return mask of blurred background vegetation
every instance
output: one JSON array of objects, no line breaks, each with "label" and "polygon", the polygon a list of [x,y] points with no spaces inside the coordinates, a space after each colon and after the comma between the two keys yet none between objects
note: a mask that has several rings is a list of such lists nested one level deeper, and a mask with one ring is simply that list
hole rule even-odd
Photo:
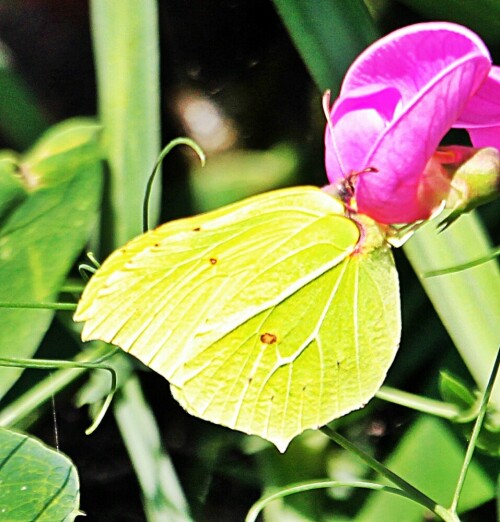
[{"label": "blurred background vegetation", "polygon": [[[194,138],[207,153],[208,163],[203,170],[190,150],[176,150],[164,162],[161,222],[206,210],[255,193],[286,185],[326,183],[323,162],[324,117],[321,108],[321,95],[296,50],[271,0],[159,0],[161,56],[161,110],[162,144],[182,134]],[[362,463],[329,443],[321,433],[307,433],[294,442],[284,456],[259,440],[190,417],[171,398],[167,381],[151,372],[140,371],[141,383],[160,427],[162,443],[169,452],[194,518],[201,521],[239,521],[266,488],[312,478],[359,478],[369,473]],[[97,114],[96,83],[87,0],[0,0],[0,148],[26,149],[49,125],[72,116]],[[71,390],[55,397],[60,449],[73,458],[81,477],[82,509],[90,514],[89,520],[145,521],[139,484],[112,416],[108,414],[99,430],[89,438],[82,435],[88,423],[86,411],[74,409]],[[437,396],[438,371],[445,366],[470,382],[468,373],[401,251],[396,253],[403,300],[403,342],[387,383],[414,392]],[[406,466],[433,469],[432,461],[446,455],[451,467],[465,444],[459,432],[446,425],[416,425],[416,413],[375,400],[368,407],[341,420],[345,434],[381,459],[401,460]],[[365,2],[379,34],[419,21],[443,19],[468,25],[483,37],[496,60],[500,64],[500,3],[492,0],[475,3],[456,1],[373,0]],[[347,490],[303,494],[266,510],[266,521],[352,520],[367,495]],[[488,458],[478,457],[476,495],[471,494],[470,507],[478,506],[463,521],[496,521],[492,487],[497,472]],[[70,357],[77,348],[65,329],[56,320],[49,331],[37,357]],[[422,520],[420,513],[403,516],[399,508],[390,509],[371,498],[355,520],[397,522]],[[500,243],[497,222],[498,204],[490,204],[481,212],[494,244]],[[31,430],[49,444],[54,444],[54,424],[50,414],[41,417]],[[403,457],[392,451],[407,434],[410,439]],[[425,441],[446,431],[442,446],[428,447]],[[429,472],[436,485],[445,480],[439,469]],[[346,63],[331,63],[341,79]],[[425,459],[423,465],[409,460],[409,455]]]}]

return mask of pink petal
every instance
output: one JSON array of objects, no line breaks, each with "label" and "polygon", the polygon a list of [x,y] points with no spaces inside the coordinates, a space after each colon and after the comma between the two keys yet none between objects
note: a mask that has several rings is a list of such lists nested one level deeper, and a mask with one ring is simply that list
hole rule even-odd
[{"label": "pink petal", "polygon": [[485,147],[492,146],[500,150],[500,67],[493,66],[487,78],[476,94],[469,101],[455,126],[461,128],[466,128],[470,135],[472,143],[476,147]]},{"label": "pink petal", "polygon": [[375,143],[378,137],[394,116],[396,108],[400,102],[400,97],[397,90],[389,87],[375,85],[373,86],[359,88],[348,96],[336,100],[330,114],[330,120],[325,133],[325,164],[328,178],[332,184],[338,183],[350,174],[358,172],[365,168],[363,162],[367,152]]},{"label": "pink petal", "polygon": [[[377,84],[390,85],[400,90],[404,103],[408,101],[438,74],[457,60],[461,60],[467,55],[481,55],[491,62],[488,50],[483,42],[475,33],[460,25],[444,22],[431,22],[411,25],[397,30],[374,43],[355,60],[349,69],[344,80],[340,96],[363,85]],[[483,80],[481,77],[474,87],[479,87]]]},{"label": "pink petal", "polygon": [[485,78],[490,64],[481,56],[469,56],[445,69],[426,86],[420,90],[403,111],[383,132],[366,157],[364,166],[374,168],[379,172],[371,172],[361,176],[356,187],[356,197],[359,211],[366,213],[376,220],[383,223],[404,223],[427,218],[432,213],[433,207],[425,209],[418,199],[418,186],[426,165],[443,137],[459,116],[476,88],[478,78]]}]

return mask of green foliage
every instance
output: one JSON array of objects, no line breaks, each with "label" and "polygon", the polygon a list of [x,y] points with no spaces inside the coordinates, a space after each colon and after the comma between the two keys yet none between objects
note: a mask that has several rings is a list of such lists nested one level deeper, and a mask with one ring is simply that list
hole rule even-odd
[{"label": "green foliage", "polygon": [[[462,430],[469,439],[473,425],[473,421],[478,412],[481,396],[477,391],[475,392],[468,387],[460,378],[448,372],[443,371],[440,375],[439,387],[441,394],[446,401],[456,404],[460,409],[471,413],[469,421],[466,419],[462,420],[461,425]],[[484,422],[476,444],[478,448],[493,456],[500,457],[500,413],[491,405],[486,414]]]},{"label": "green foliage", "polygon": [[352,0],[348,2],[338,2],[327,0],[317,0],[313,2],[305,0],[274,0],[275,5],[318,87],[323,91],[330,89],[337,92],[344,75],[352,61],[352,59],[377,38],[378,34],[374,23],[363,1],[359,0]]},{"label": "green foliage", "polygon": [[[2,278],[0,289],[0,302],[49,302],[55,299],[70,269],[88,238],[90,230],[95,224],[96,211],[101,198],[102,174],[101,158],[98,142],[99,128],[93,121],[73,120],[59,125],[48,131],[30,151],[21,157],[6,151],[0,157],[0,189],[0,209],[2,216],[0,235],[0,271]],[[0,316],[0,357],[32,357],[40,343],[53,317],[53,312],[49,310],[2,309]],[[0,368],[0,397],[6,393],[19,375],[20,370]]]},{"label": "green foliage", "polygon": [[36,520],[42,522],[64,521],[71,522],[79,515],[79,482],[76,469],[72,462],[66,456],[59,452],[49,448],[36,439],[20,433],[0,428],[0,520],[11,522],[24,522]]},{"label": "green foliage", "polygon": [[438,2],[431,0],[400,0],[398,1],[408,6],[428,20],[445,20],[465,25],[478,32],[486,42],[492,45],[498,45],[500,41],[500,5],[498,0],[485,0],[479,3],[473,5],[466,0],[441,0]]},{"label": "green foliage", "polygon": [[[99,118],[103,126],[102,148],[110,170],[109,188],[105,195],[103,219],[101,250],[107,253],[141,232],[140,214],[136,213],[141,208],[147,179],[154,165],[160,149],[160,113],[158,27],[157,2],[152,0],[144,0],[138,8],[136,0],[123,0],[116,2],[93,0],[91,4],[92,32],[97,70]],[[160,183],[157,179],[151,207],[154,223],[159,218]]]}]

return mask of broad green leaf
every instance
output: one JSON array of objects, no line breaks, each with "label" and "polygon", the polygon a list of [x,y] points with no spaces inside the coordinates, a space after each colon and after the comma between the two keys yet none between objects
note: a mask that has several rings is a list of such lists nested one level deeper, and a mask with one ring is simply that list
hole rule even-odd
[{"label": "broad green leaf", "polygon": [[[466,270],[438,277],[420,279],[422,284],[461,356],[478,385],[479,389],[484,389],[496,356],[500,340],[500,323],[499,319],[500,301],[500,269],[494,260]],[[441,234],[437,234],[433,221],[423,225],[404,246],[405,253],[414,267],[420,273],[427,273],[438,269],[460,265],[488,254],[491,248],[484,230],[474,213],[460,216],[458,221]],[[500,411],[500,386],[498,382],[492,390],[491,404]]]},{"label": "broad green leaf", "polygon": [[111,255],[87,285],[75,315],[76,321],[84,321],[83,340],[99,339],[116,344],[170,380],[174,395],[191,414],[271,441],[283,452],[291,439],[308,428],[316,428],[341,415],[363,406],[380,387],[397,349],[400,333],[400,315],[397,275],[390,252],[377,226],[365,228],[361,244],[358,224],[344,214],[343,204],[315,187],[300,187],[263,194],[201,216],[171,222],[139,237]]},{"label": "broad green leaf", "polygon": [[440,393],[444,400],[455,404],[462,410],[466,410],[472,407],[477,400],[477,398],[473,391],[457,376],[447,371],[440,371],[439,386]]},{"label": "broad green leaf", "polygon": [[[413,424],[385,464],[390,470],[395,472],[433,498],[442,505],[446,506],[450,505],[456,482],[463,460],[465,449],[441,420],[431,417],[422,417]],[[386,522],[419,522],[424,520],[425,508],[417,504],[393,495],[378,492],[372,493],[356,519],[357,522],[371,522],[380,520]],[[491,499],[495,493],[495,487],[485,471],[474,460],[468,473],[459,505],[459,512],[467,511]]]},{"label": "broad green leaf", "polygon": [[[85,243],[95,219],[96,208],[100,199],[102,178],[99,148],[96,140],[99,128],[95,123],[83,120],[74,120],[59,125],[47,132],[31,151],[21,158],[6,152],[0,158],[0,205],[2,216],[0,235],[0,302],[42,302],[53,301],[72,264]],[[53,317],[53,312],[46,310],[4,309],[0,313],[0,356],[32,357]],[[0,367],[0,398],[8,390],[21,371]]]},{"label": "broad green leaf", "polygon": [[26,522],[35,520],[39,522],[72,521],[80,514],[79,509],[79,480],[75,466],[65,455],[48,447],[38,440],[23,434],[0,428],[0,520],[7,522]]},{"label": "broad green leaf", "polygon": [[335,92],[339,87],[344,76],[354,57],[362,51],[378,37],[377,30],[365,4],[362,0],[351,0],[347,2],[324,0],[274,0],[275,6],[301,55],[308,58],[304,61],[316,83],[322,91],[331,89]]}]

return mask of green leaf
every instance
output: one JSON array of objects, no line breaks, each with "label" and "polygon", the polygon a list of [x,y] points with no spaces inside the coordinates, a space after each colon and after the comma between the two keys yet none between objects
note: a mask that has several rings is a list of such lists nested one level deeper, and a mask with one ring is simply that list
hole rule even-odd
[{"label": "green leaf", "polygon": [[11,522],[23,522],[35,520],[39,522],[72,521],[79,515],[79,480],[75,466],[65,455],[46,446],[38,440],[23,434],[0,428],[0,520]]},{"label": "green leaf", "polygon": [[[483,389],[489,377],[498,349],[500,338],[500,323],[499,319],[500,301],[500,271],[497,263],[493,260],[470,269],[432,278],[421,278],[422,284],[461,356],[479,387]],[[435,224],[431,222],[423,225],[404,246],[405,253],[416,270],[420,274],[455,265],[459,265],[487,254],[491,250],[486,234],[478,219],[473,213],[461,216],[457,222],[440,234],[436,233]],[[500,386],[496,385],[493,390],[491,403],[500,411]]]},{"label": "green leaf", "polygon": [[322,91],[329,89],[336,91],[340,85],[344,75],[351,63],[353,57],[360,53],[377,38],[377,31],[364,2],[360,0],[352,0],[345,2],[326,0],[274,0],[275,5],[296,46],[303,57],[307,57],[305,63],[316,83]]},{"label": "green leaf", "polygon": [[[11,159],[0,162],[0,187],[4,189],[0,194],[0,206],[4,217],[0,231],[0,302],[44,302],[53,301],[72,264],[87,240],[89,232],[95,220],[96,209],[100,199],[102,176],[99,148],[96,140],[99,129],[92,121],[74,120],[59,125],[48,131],[36,146],[22,158],[13,162],[16,156],[5,153],[2,157]],[[0,357],[32,357],[53,317],[53,312],[46,310],[4,309],[0,315]],[[4,395],[19,375],[20,370],[0,368],[0,397]]]},{"label": "green leaf", "polygon": [[28,195],[28,191],[18,174],[18,169],[19,157],[11,151],[2,151],[0,154],[0,225],[1,227],[8,216]]},{"label": "green leaf", "polygon": [[477,399],[476,395],[473,392],[461,379],[447,371],[440,371],[439,387],[440,393],[444,400],[457,405],[461,410],[465,410],[473,406]]},{"label": "green leaf", "polygon": [[2,95],[0,99],[0,127],[3,137],[7,138],[11,144],[21,148],[29,147],[35,140],[49,125],[49,120],[48,116],[36,99],[36,97],[20,75],[5,45],[0,50],[0,91]]},{"label": "green leaf", "polygon": [[359,225],[344,215],[344,205],[317,188],[299,187],[263,194],[203,215],[168,223],[132,241],[109,257],[87,285],[74,318],[86,322],[82,335],[83,340],[99,339],[118,345],[167,378],[177,399],[193,415],[270,440],[283,452],[293,437],[308,428],[316,428],[365,404],[379,388],[399,346],[400,318],[397,275],[391,255],[377,226],[364,229],[364,243],[359,244]]},{"label": "green leaf", "polygon": [[136,376],[132,376],[123,386],[115,404],[115,416],[134,467],[144,496],[144,506],[148,521],[192,522],[187,503],[172,462],[166,450],[162,447],[161,436],[152,411],[149,405],[142,396],[140,385]]},{"label": "green leaf", "polygon": [[[447,401],[456,404],[461,410],[466,411],[473,408],[475,405],[479,407],[480,398],[478,394],[473,392],[461,379],[447,372],[441,372],[439,384],[440,392],[443,398]],[[500,456],[500,415],[493,404],[490,404],[487,409],[484,421],[476,443],[476,447],[493,456]],[[459,426],[467,439],[470,439],[470,434],[474,424],[475,418],[471,418],[470,422],[465,422]]]}]

